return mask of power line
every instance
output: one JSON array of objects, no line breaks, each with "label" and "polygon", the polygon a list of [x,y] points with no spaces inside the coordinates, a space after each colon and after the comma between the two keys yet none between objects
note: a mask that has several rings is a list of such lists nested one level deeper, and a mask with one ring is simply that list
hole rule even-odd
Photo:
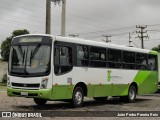
[{"label": "power line", "polygon": [[[7,5],[16,6],[14,7],[18,8],[16,7],[21,8],[25,10],[33,12],[31,9],[26,8],[22,8],[22,6],[18,6],[16,3],[16,5],[9,2],[4,1],[6,2],[2,1],[1,2],[6,4]],[[40,13],[43,11],[39,11],[35,10],[34,11],[35,12],[39,12],[37,13],[41,12]],[[43,13],[45,13],[44,11]]]},{"label": "power line", "polygon": [[[13,15],[15,14],[11,14],[8,16],[14,16],[11,18],[13,19],[13,17],[20,18],[21,19],[26,20],[26,18],[19,16]],[[41,23],[46,21],[42,20],[44,19],[36,19],[35,21],[41,22]],[[1,14],[3,12],[1,11],[0,11]]]},{"label": "power line", "polygon": [[[35,16],[31,18],[33,18],[39,20],[41,19],[37,18],[38,17],[40,16],[37,16],[29,14],[22,12],[19,11],[20,13],[31,16]],[[74,25],[70,25],[68,26],[72,26],[84,29],[87,30],[85,29],[91,30],[87,28],[89,27],[85,27]],[[10,10],[8,11],[13,11],[13,10],[6,8],[2,7],[5,9]],[[46,18],[44,17],[43,17],[44,19]],[[23,17],[22,19],[24,19]],[[12,16],[13,16],[13,15],[12,14]],[[41,17],[42,17],[42,16],[41,15]],[[20,17],[19,16],[19,18],[20,18]],[[58,20],[57,19],[57,21],[58,21]],[[80,23],[80,22],[79,21],[79,23]]]},{"label": "power line", "polygon": [[[88,18],[75,15],[69,13],[69,15],[80,18],[90,20],[91,21],[92,20],[93,22],[93,19]],[[36,6],[38,8],[45,8],[45,7],[31,4],[27,2],[21,1],[20,2],[26,3],[31,6],[35,6],[34,7]],[[120,25],[108,23],[105,22],[105,24],[108,24],[113,25],[120,26]],[[30,11],[32,11],[32,10],[24,8],[22,8]],[[13,4],[9,3],[10,4],[13,6]],[[17,6],[17,5],[14,4],[14,6]],[[8,2],[7,3],[8,5]],[[20,6],[18,6],[18,7],[19,7]],[[38,10],[38,12],[39,12],[39,11]],[[96,21],[97,21],[97,20],[96,19]]]},{"label": "power line", "polygon": [[[40,16],[36,16],[31,14],[24,13],[19,11],[21,13],[25,15],[32,16],[33,16],[32,19],[41,20],[43,19],[39,19]],[[82,28],[83,30],[85,29],[87,29],[81,26],[76,26],[78,28]],[[14,11],[12,10],[7,8],[1,7],[2,8],[10,11]],[[24,18],[12,15],[10,16],[12,16],[23,19],[26,19]],[[76,25],[69,25],[69,28],[71,26],[76,27],[74,26]],[[44,19],[46,18],[44,17],[43,17]],[[42,17],[43,16],[41,16],[41,17]],[[57,19],[57,21],[58,21],[58,20]],[[44,21],[44,22],[45,22],[46,21]],[[54,25],[54,27],[55,27],[55,26]],[[68,27],[67,26],[67,28],[68,28]],[[90,29],[89,28],[89,30],[90,30]],[[43,22],[43,21],[42,21],[42,22]]]},{"label": "power line", "polygon": [[[112,34],[109,35],[113,36],[121,36],[129,33],[130,32],[126,32],[124,33]],[[102,36],[100,35],[96,35],[97,38]],[[131,33],[136,31],[130,31]],[[86,36],[88,37],[92,37],[92,36]],[[93,38],[94,37],[96,36],[93,36]]]},{"label": "power line", "polygon": [[[32,10],[28,9],[26,9],[30,11]],[[77,16],[75,17],[79,17],[81,16]],[[78,22],[81,23],[82,23],[82,22]],[[81,26],[76,26],[79,27]],[[23,9],[23,8],[22,7],[22,9]],[[25,8],[24,7],[24,9],[25,9]],[[73,14],[73,16],[74,16],[74,15]],[[83,16],[83,18],[84,18],[84,17]],[[86,17],[86,19],[87,19],[87,18]],[[83,24],[84,24],[85,23],[83,23]],[[74,24],[74,26],[75,26],[75,25]],[[84,28],[84,27],[83,26],[83,28]],[[86,28],[86,27],[85,26],[85,28]]]},{"label": "power line", "polygon": [[[32,14],[25,13],[21,11],[17,11],[20,13],[31,16],[36,17],[38,20],[40,16],[36,15],[38,16],[36,16]],[[0,7],[9,11],[13,11],[14,10],[6,8],[3,6]],[[44,18],[46,17],[42,16],[40,17]]]},{"label": "power line", "polygon": [[38,28],[43,28],[40,26],[30,24],[22,23],[24,22],[19,22],[11,20],[7,20],[7,19],[0,18],[0,21],[11,23],[21,24],[33,27]]},{"label": "power line", "polygon": [[[12,4],[5,1],[6,2],[2,1],[4,2],[2,3],[7,3],[7,5],[15,6],[20,8],[18,5]],[[83,17],[82,17],[75,15],[71,14],[72,16],[81,18],[91,20],[91,19]],[[27,10],[28,11],[32,11],[32,10],[27,8],[27,9],[22,7],[21,5],[21,8]],[[25,3],[27,2],[22,1]],[[38,12],[39,12],[39,11],[38,10]],[[80,22],[79,21],[79,23],[80,23]],[[82,23],[82,22],[81,21],[81,23]],[[79,26],[78,25],[78,27],[79,27]]]},{"label": "power line", "polygon": [[130,29],[134,27],[135,26],[131,26],[129,27],[119,28],[115,29],[111,29],[98,31],[91,32],[79,33],[79,34],[83,35],[87,34],[96,33],[109,31],[114,31],[118,30],[116,31],[123,29]]}]

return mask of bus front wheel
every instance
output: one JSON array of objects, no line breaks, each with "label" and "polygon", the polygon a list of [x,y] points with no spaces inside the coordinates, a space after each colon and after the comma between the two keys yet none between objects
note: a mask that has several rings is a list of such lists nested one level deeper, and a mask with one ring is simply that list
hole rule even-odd
[{"label": "bus front wheel", "polygon": [[34,98],[34,102],[38,105],[45,105],[47,101],[47,100],[44,99]]},{"label": "bus front wheel", "polygon": [[83,105],[84,95],[83,91],[81,87],[76,87],[73,92],[72,101],[73,108],[74,107],[81,107]]}]

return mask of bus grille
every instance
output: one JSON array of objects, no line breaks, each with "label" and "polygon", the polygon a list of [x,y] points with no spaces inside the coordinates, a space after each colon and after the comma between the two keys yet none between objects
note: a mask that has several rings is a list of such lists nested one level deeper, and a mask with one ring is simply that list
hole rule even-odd
[{"label": "bus grille", "polygon": [[40,84],[28,84],[16,83],[12,83],[12,86],[15,87],[22,87],[27,88],[25,87],[32,88],[39,88],[40,86]]}]

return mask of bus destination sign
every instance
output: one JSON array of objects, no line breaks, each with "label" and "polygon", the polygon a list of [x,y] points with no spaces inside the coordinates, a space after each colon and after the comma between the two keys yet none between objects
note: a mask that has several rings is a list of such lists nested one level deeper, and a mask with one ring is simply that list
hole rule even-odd
[{"label": "bus destination sign", "polygon": [[42,42],[42,37],[23,37],[19,39],[19,42],[22,43],[32,43],[30,42],[34,43],[38,42]]}]

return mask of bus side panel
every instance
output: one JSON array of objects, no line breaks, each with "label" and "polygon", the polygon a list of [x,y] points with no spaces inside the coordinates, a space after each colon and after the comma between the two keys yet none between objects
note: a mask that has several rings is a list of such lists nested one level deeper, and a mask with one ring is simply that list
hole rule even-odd
[{"label": "bus side panel", "polygon": [[103,84],[104,85],[94,85],[94,97],[98,97],[111,96],[112,94],[112,85],[111,84],[107,85]]},{"label": "bus side panel", "polygon": [[93,97],[94,91],[93,93],[94,87],[94,86],[89,84],[88,86],[87,84],[87,97]]},{"label": "bus side panel", "polygon": [[148,94],[152,93],[157,92],[158,88],[158,72],[156,71],[139,71],[137,75],[134,80],[138,85],[138,94]]},{"label": "bus side panel", "polygon": [[114,83],[113,88],[112,96],[123,96],[128,95],[129,84],[115,84]]},{"label": "bus side panel", "polygon": [[65,99],[71,99],[72,98],[73,86],[74,85],[53,85],[53,90],[52,99],[56,100]]}]

